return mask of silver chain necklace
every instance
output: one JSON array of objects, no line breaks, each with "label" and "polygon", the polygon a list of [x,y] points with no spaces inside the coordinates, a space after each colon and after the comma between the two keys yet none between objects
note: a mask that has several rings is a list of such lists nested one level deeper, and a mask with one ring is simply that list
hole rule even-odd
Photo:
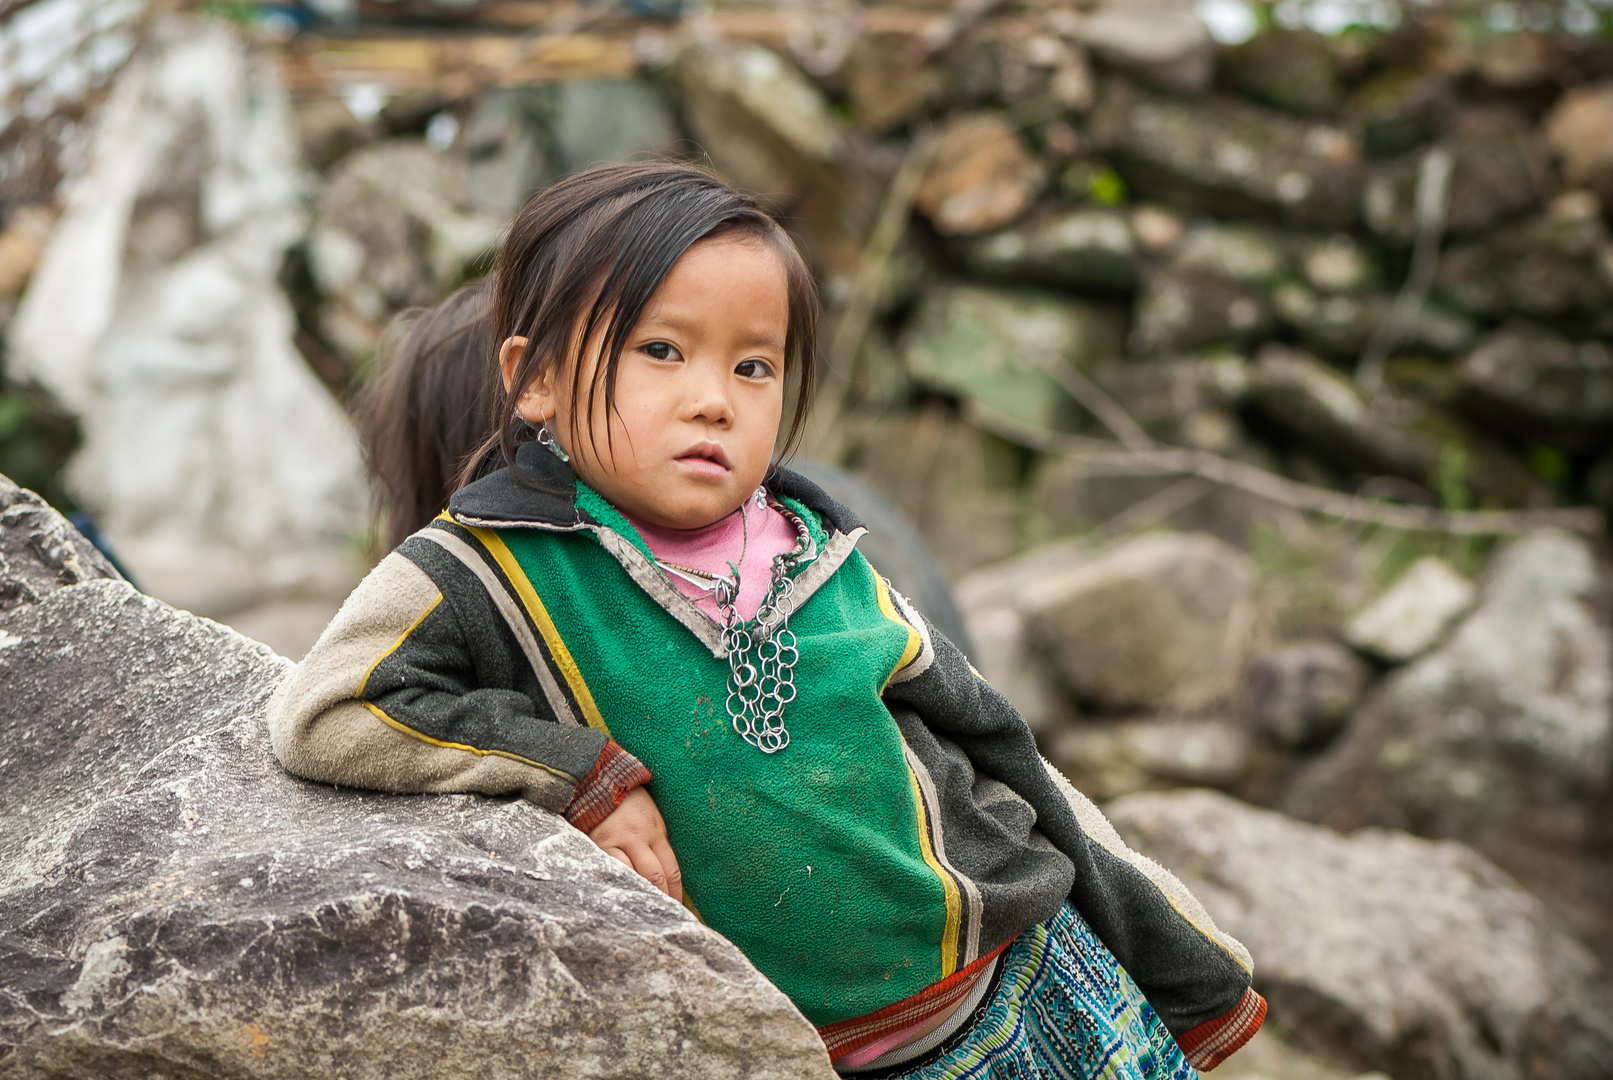
[{"label": "silver chain necklace", "polygon": [[[664,571],[709,589],[723,618],[722,641],[729,662],[726,708],[736,733],[745,741],[768,756],[784,749],[791,740],[784,719],[785,708],[795,699],[794,669],[799,659],[796,637],[787,625],[794,610],[793,579],[789,576],[810,548],[810,536],[805,523],[793,514],[787,515],[798,531],[796,547],[772,559],[770,585],[753,621],[741,622],[736,607],[740,584],[739,564],[748,548],[748,517],[740,510],[745,537],[739,561],[729,563],[730,574],[726,576],[655,560]],[[766,496],[758,490],[758,502]]]}]

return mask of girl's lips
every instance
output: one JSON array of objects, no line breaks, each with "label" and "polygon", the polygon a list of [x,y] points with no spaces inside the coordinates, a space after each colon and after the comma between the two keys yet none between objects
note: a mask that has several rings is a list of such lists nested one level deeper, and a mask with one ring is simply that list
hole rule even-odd
[{"label": "girl's lips", "polygon": [[703,442],[691,447],[678,456],[675,460],[681,463],[695,467],[700,471],[720,471],[724,473],[731,471],[731,466],[721,446],[711,442]]}]

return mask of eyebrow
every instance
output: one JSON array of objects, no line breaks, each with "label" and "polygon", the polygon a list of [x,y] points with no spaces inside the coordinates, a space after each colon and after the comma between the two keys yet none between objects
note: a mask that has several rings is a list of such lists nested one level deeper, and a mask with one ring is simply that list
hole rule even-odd
[{"label": "eyebrow", "polygon": [[[645,318],[641,325],[645,328],[662,327],[676,332],[691,333],[699,330],[699,325],[697,321],[673,315],[659,315]],[[784,340],[775,335],[763,333],[744,338],[739,343],[742,348],[749,348],[769,346],[780,348],[784,347]]]}]

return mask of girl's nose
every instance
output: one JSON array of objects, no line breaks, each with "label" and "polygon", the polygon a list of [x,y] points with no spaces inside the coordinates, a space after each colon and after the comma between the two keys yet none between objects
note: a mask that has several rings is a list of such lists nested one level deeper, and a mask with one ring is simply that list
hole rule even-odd
[{"label": "girl's nose", "polygon": [[686,413],[689,420],[700,420],[719,425],[727,425],[733,421],[732,405],[725,380],[719,377],[701,375],[694,378],[687,401]]}]

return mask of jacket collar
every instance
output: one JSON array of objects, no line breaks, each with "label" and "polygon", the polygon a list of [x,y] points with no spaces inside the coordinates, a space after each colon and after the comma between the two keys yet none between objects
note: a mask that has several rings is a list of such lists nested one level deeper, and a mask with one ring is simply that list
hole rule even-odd
[{"label": "jacket collar", "polygon": [[[463,524],[496,528],[527,527],[568,530],[599,524],[576,505],[576,474],[569,464],[534,441],[517,447],[515,467],[502,469],[457,491],[450,499],[449,510],[453,518]],[[826,533],[852,535],[864,529],[863,523],[847,508],[831,499],[823,490],[797,472],[777,466],[764,485],[772,494],[796,500],[821,517]]]}]

